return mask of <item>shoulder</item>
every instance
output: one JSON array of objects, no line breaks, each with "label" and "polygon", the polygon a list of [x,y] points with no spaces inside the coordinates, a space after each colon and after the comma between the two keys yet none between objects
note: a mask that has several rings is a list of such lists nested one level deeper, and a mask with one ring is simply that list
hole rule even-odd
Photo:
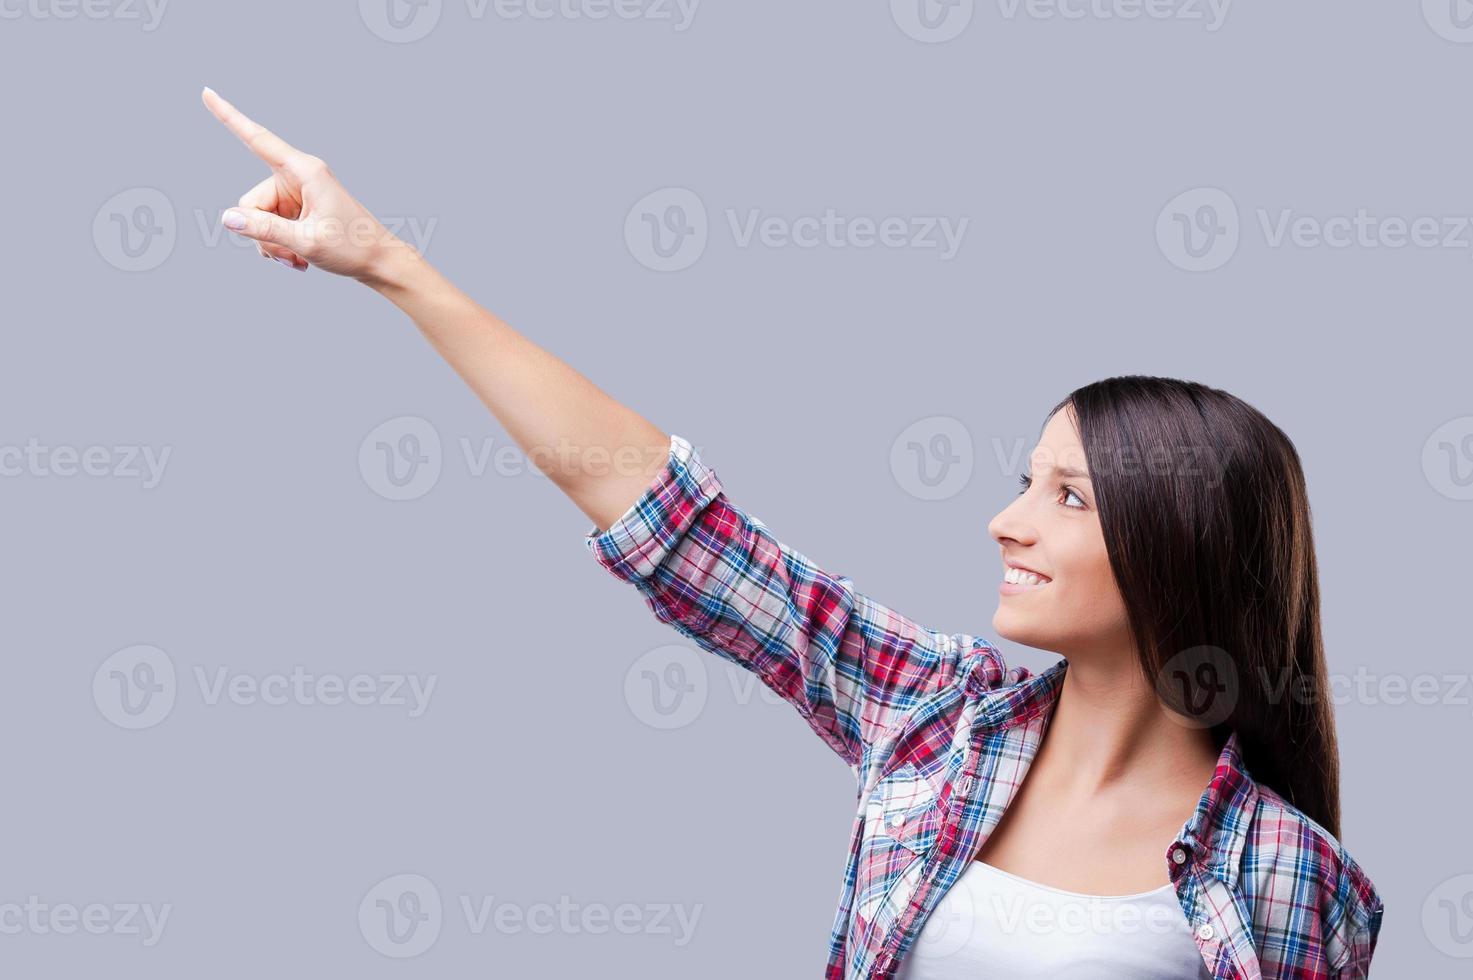
[{"label": "shoulder", "polygon": [[[1262,925],[1288,933],[1292,927],[1302,932],[1301,920],[1306,912],[1315,912],[1317,937],[1327,961],[1338,971],[1361,963],[1361,970],[1367,966],[1379,932],[1383,902],[1368,875],[1335,836],[1272,789],[1260,783],[1243,858],[1242,873],[1249,880],[1255,906],[1254,918]],[[1362,976],[1350,968],[1349,976]]]}]

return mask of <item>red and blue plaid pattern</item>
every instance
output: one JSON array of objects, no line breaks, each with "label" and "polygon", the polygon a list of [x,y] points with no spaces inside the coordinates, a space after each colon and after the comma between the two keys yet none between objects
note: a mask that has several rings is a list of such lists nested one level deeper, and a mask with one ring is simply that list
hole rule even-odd
[{"label": "red and blue plaid pattern", "polygon": [[[843,891],[830,938],[826,980],[891,979],[933,909],[988,837],[1018,790],[1041,741],[1068,661],[1039,672],[1006,665],[998,649],[981,637],[928,630],[855,591],[849,578],[829,574],[778,541],[764,524],[729,502],[716,475],[683,437],[672,435],[667,464],[625,514],[606,530],[590,529],[584,541],[601,566],[638,589],[656,616],[705,650],[748,669],[792,706],[856,774],[858,797]],[[1335,838],[1245,771],[1235,733],[1225,743],[1210,783],[1163,858],[1206,966],[1216,980],[1331,980],[1367,977],[1381,922],[1382,902],[1369,879]]]}]

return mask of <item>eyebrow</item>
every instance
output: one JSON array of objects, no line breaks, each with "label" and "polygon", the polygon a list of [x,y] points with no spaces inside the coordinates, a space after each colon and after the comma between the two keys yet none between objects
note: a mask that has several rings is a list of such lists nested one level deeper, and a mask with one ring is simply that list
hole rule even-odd
[{"label": "eyebrow", "polygon": [[1066,477],[1087,480],[1091,479],[1088,474],[1076,468],[1070,467],[1057,467],[1052,470],[1052,474],[1057,477]]}]

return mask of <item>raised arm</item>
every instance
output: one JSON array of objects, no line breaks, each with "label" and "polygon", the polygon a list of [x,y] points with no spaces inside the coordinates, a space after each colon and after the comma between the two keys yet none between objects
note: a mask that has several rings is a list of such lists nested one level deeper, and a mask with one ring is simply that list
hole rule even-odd
[{"label": "raised arm", "polygon": [[245,194],[222,216],[226,228],[256,241],[260,253],[299,271],[314,267],[362,281],[397,305],[483,402],[536,467],[553,481],[600,528],[614,522],[665,464],[671,437],[607,394],[579,372],[511,328],[447,280],[410,246],[396,237],[344,189],[323,160],[300,151],[249,118],[210,89],[203,90],[203,103],[271,169],[272,174]]},{"label": "raised arm", "polygon": [[586,543],[603,566],[640,590],[658,617],[704,648],[753,671],[794,708],[858,774],[902,713],[955,680],[961,655],[996,653],[988,645],[975,652],[964,635],[932,632],[857,592],[848,578],[829,573],[777,540],[766,526],[728,501],[713,470],[704,465],[688,441],[663,432],[473,301],[382,225],[340,185],[324,161],[297,150],[206,88],[204,104],[273,170],[224,215],[225,227],[255,240],[262,254],[298,270],[315,267],[360,280],[396,304],[487,406],[525,453],[594,522]]}]

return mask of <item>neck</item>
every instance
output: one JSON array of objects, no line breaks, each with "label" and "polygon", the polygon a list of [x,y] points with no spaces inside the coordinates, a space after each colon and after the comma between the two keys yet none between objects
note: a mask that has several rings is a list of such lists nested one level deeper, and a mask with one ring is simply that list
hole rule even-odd
[{"label": "neck", "polygon": [[[1039,755],[1059,790],[1086,798],[1124,788],[1199,796],[1210,780],[1220,749],[1211,730],[1190,724],[1161,705],[1152,684],[1142,674],[1133,652],[1107,657],[1087,656],[1069,661]],[[1061,761],[1062,765],[1048,766],[1048,760]]]}]

